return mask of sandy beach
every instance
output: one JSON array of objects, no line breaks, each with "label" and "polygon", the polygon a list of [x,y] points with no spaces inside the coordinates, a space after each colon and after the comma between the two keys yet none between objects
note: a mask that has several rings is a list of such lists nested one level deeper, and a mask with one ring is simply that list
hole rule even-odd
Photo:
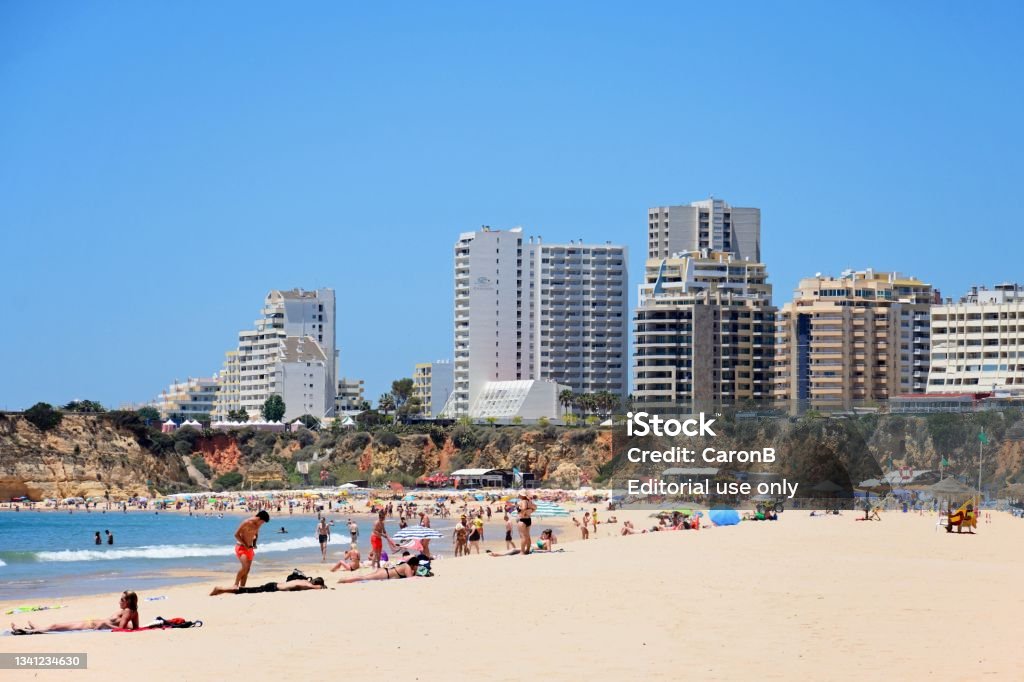
[{"label": "sandy beach", "polygon": [[[2,652],[88,652],[87,671],[15,671],[8,679],[98,679],[130,674],[154,681],[243,676],[251,679],[387,676],[411,679],[669,679],[861,679],[874,674],[889,678],[1020,679],[1024,674],[1024,656],[1012,640],[1023,601],[1018,575],[1024,556],[1024,522],[996,512],[975,536],[952,536],[935,529],[935,516],[888,512],[881,522],[857,522],[853,513],[821,518],[791,510],[779,522],[620,537],[616,526],[602,526],[596,540],[564,543],[565,552],[527,557],[447,557],[434,563],[434,578],[341,585],[330,591],[209,597],[212,584],[231,585],[231,574],[215,583],[162,588],[165,600],[141,603],[142,621],[159,616],[204,620],[203,628],[127,634],[96,632],[0,638]],[[36,624],[107,615],[115,610],[116,594],[61,600],[68,608],[33,615]],[[263,572],[257,559],[249,585],[285,577]],[[649,524],[648,512],[617,512],[620,521],[633,517],[638,528]],[[328,575],[320,562],[298,566],[311,575]],[[21,625],[25,615],[7,617]]]}]

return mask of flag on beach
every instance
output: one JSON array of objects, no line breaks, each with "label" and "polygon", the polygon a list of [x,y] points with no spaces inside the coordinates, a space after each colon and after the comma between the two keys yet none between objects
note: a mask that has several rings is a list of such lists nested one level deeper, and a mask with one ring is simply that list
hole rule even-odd
[{"label": "flag on beach", "polygon": [[983,429],[981,429],[980,433],[979,431],[978,439],[981,444],[988,444],[988,439]]},{"label": "flag on beach", "polygon": [[513,467],[512,471],[513,475],[513,481],[515,486],[523,486],[523,479],[522,475],[520,471],[517,467]]},{"label": "flag on beach", "polygon": [[949,459],[944,456],[941,461],[941,466],[944,467],[948,467],[949,465]]}]

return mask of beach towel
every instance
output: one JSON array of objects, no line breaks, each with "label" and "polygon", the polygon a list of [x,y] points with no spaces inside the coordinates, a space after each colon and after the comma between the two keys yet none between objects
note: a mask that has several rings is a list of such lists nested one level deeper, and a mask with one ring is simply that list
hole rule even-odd
[{"label": "beach towel", "polygon": [[6,615],[49,610],[65,608],[65,605],[34,605],[30,606],[21,606],[4,611]]}]

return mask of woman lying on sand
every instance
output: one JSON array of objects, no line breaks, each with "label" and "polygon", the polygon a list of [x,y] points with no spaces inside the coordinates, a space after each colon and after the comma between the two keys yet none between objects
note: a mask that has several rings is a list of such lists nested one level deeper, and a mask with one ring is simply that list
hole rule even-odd
[{"label": "woman lying on sand", "polygon": [[214,587],[209,596],[214,596],[227,593],[234,594],[250,594],[272,592],[314,590],[318,590],[327,589],[323,578],[318,577],[310,580],[294,580],[280,583],[272,582],[256,587]]},{"label": "woman lying on sand", "polygon": [[107,619],[97,619],[82,621],[59,623],[37,629],[29,620],[26,628],[19,628],[12,623],[11,630],[13,635],[43,634],[53,632],[79,631],[86,630],[101,630],[117,628],[139,629],[138,598],[136,592],[126,591],[121,594],[119,605],[119,610]]},{"label": "woman lying on sand", "polygon": [[339,579],[338,583],[350,583],[375,580],[403,579],[415,576],[419,561],[419,557],[412,557],[393,568],[387,567],[381,568],[367,574],[349,576]]}]

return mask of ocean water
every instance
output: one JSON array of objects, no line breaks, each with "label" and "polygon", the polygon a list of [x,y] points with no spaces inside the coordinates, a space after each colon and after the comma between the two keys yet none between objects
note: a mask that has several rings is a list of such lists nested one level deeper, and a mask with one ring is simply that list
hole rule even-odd
[{"label": "ocean water", "polygon": [[[240,564],[234,554],[234,532],[246,516],[233,514],[222,517],[173,513],[99,511],[83,512],[0,512],[0,602],[36,603],[43,598],[135,590],[143,597],[159,595],[151,591],[159,586],[224,576],[223,584],[230,584]],[[273,515],[270,523],[262,528],[252,575],[262,577],[275,570],[282,580],[294,564],[319,561],[320,555],[315,516]],[[346,515],[328,515],[334,522],[328,558],[339,559],[349,542]],[[364,557],[369,552],[370,519],[355,518],[360,529],[359,545]],[[451,523],[432,523],[441,532],[450,536]],[[431,547],[440,550],[450,546],[450,540],[436,540]],[[107,546],[105,530],[112,531],[116,544]],[[390,533],[398,529],[397,519],[386,522]],[[95,545],[95,532],[99,531],[105,544]],[[278,533],[283,526],[289,533]]]}]

